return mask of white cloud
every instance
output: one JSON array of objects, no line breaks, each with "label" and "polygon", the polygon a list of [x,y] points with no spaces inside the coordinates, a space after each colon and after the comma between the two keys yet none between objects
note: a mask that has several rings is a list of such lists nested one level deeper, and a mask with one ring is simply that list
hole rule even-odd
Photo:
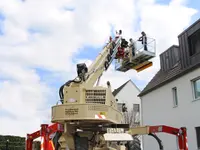
[{"label": "white cloud", "polygon": [[[31,132],[38,128],[40,123],[44,121],[45,117],[49,117],[51,103],[49,101],[53,102],[52,97],[56,97],[57,93],[52,93],[52,88],[42,82],[40,77],[35,70],[36,67],[46,69],[53,72],[52,77],[56,76],[56,79],[60,78],[64,81],[75,77],[76,69],[74,59],[74,55],[80,53],[80,48],[86,45],[90,45],[96,47],[103,46],[108,39],[112,25],[117,29],[122,29],[126,38],[132,36],[135,38],[140,36],[140,31],[134,31],[135,26],[139,26],[143,30],[149,35],[156,38],[157,42],[157,48],[158,54],[177,41],[177,36],[185,27],[189,25],[191,17],[196,11],[186,7],[182,0],[173,1],[168,5],[162,5],[156,4],[154,0],[146,0],[138,1],[128,0],[125,2],[118,0],[113,0],[109,1],[105,0],[97,1],[88,0],[83,2],[79,0],[69,1],[71,0],[61,0],[57,1],[49,0],[28,0],[24,3],[17,0],[0,0],[0,10],[5,16],[3,31],[4,35],[0,37],[0,80],[0,109],[7,111],[16,117],[15,119],[7,117],[0,117],[1,127],[0,134],[13,134],[25,136],[26,132]],[[127,74],[116,72],[112,65],[108,72],[102,78],[101,83],[105,86],[107,79],[111,82],[113,89],[122,84],[130,78],[148,82],[158,69],[159,63],[158,57],[154,59],[155,65],[140,73],[130,70]],[[28,28],[39,32],[30,35]],[[69,11],[64,11],[68,8],[74,8],[75,12]],[[141,22],[136,22],[140,16]],[[93,50],[95,57],[97,52]]]}]

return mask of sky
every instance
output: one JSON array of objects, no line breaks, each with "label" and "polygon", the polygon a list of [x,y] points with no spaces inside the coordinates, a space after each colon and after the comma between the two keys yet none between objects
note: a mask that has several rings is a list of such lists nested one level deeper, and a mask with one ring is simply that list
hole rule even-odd
[{"label": "sky", "polygon": [[116,30],[122,29],[124,37],[136,39],[140,36],[141,31],[145,31],[149,37],[156,39],[156,56],[153,60],[153,66],[139,73],[132,69],[126,73],[122,73],[115,70],[114,63],[110,66],[108,71],[104,73],[100,84],[105,87],[106,81],[110,81],[113,90],[125,82],[130,79],[142,90],[160,68],[159,55],[169,47],[174,44],[178,44],[178,40],[177,36],[185,29],[200,17],[200,1],[174,0],[127,0],[123,1],[119,0],[103,0],[99,1],[95,0],[61,0],[57,1],[53,0],[0,0],[0,134],[26,136],[27,133],[31,133],[38,129],[41,123],[50,123],[51,113],[51,106],[56,104],[59,99],[58,92],[61,85],[67,81],[76,77],[76,64],[82,62],[89,64],[94,60],[110,37]]}]

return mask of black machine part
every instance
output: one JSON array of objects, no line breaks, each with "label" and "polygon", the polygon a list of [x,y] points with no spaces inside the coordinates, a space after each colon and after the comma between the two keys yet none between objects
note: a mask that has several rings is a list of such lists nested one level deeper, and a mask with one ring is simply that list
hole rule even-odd
[{"label": "black machine part", "polygon": [[81,64],[77,64],[77,74],[79,78],[83,81],[85,81],[85,75],[88,71],[88,69],[85,63],[79,63]]},{"label": "black machine part", "polygon": [[127,150],[141,150],[141,143],[138,137],[137,136],[133,136],[133,141],[127,142],[126,146],[127,148]]},{"label": "black machine part", "polygon": [[149,133],[149,135],[155,138],[159,145],[159,149],[162,150],[164,150],[164,146],[163,146],[162,142],[156,134]]},{"label": "black machine part", "polygon": [[88,138],[89,137],[81,137],[76,133],[74,137],[75,146],[75,150],[88,150],[89,148],[88,141],[89,143]]},{"label": "black machine part", "polygon": [[85,81],[85,75],[88,71],[88,69],[85,63],[79,63],[81,64],[77,64],[77,72],[78,76],[80,79],[81,80],[77,81],[74,79],[75,80],[70,80],[68,81],[60,87],[59,92],[59,96],[62,104],[63,104],[63,100],[64,96],[63,91],[64,86],[70,86],[70,85],[72,82],[79,83],[83,81]]},{"label": "black machine part", "polygon": [[55,150],[59,150],[60,145],[58,141],[62,134],[61,132],[56,132],[55,137],[54,135],[52,142],[53,140],[53,144],[55,148]]}]

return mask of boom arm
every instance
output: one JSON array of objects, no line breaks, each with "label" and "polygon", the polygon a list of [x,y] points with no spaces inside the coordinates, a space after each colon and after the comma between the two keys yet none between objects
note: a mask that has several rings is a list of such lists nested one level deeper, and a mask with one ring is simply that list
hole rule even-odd
[{"label": "boom arm", "polygon": [[93,86],[99,77],[103,74],[104,70],[107,70],[110,65],[115,57],[119,46],[120,46],[121,38],[120,36],[116,41],[115,43],[111,42],[103,48],[103,51],[98,55],[96,59],[90,67],[89,66],[88,73],[88,77],[85,82],[85,86],[89,87],[93,87]]},{"label": "boom arm", "polygon": [[[119,47],[121,43],[121,36],[119,36],[116,41],[111,41],[104,47],[102,52],[99,54],[95,60],[88,69],[86,66],[86,64],[77,64],[77,70],[78,78],[77,76],[74,80],[70,80],[60,87],[59,94],[60,98],[63,104],[64,95],[63,92],[65,86],[77,87],[78,86],[82,85],[85,87],[93,87],[95,83],[98,79],[103,74],[104,70],[107,70],[110,65],[115,57]],[[80,80],[75,80],[78,79]]]},{"label": "boom arm", "polygon": [[156,126],[149,126],[133,128],[129,130],[129,134],[136,135],[146,135],[146,134],[150,135],[154,135],[156,133],[162,132],[170,134],[177,136],[179,143],[179,149],[182,150],[188,150],[187,141],[187,132],[185,127],[177,128],[172,127],[163,125],[160,125]]}]

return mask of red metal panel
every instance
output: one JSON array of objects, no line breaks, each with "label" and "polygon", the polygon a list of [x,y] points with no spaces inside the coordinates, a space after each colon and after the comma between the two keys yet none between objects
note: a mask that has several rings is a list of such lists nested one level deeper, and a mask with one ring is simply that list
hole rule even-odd
[{"label": "red metal panel", "polygon": [[26,150],[32,150],[32,148],[33,140],[41,136],[42,140],[41,138],[41,149],[46,150],[50,149],[49,148],[49,146],[52,147],[53,149],[52,145],[49,144],[50,142],[49,136],[53,133],[58,132],[63,132],[64,128],[63,129],[63,125],[56,123],[49,126],[48,124],[43,124],[41,125],[41,129],[31,134],[27,134],[26,146]]},{"label": "red metal panel", "polygon": [[180,128],[176,128],[168,126],[162,125],[158,125],[160,126],[150,126],[149,128],[149,132],[151,133],[164,132],[169,134],[176,135],[178,137],[179,145],[179,149],[182,150],[188,150],[187,137],[187,135],[186,128],[183,127],[179,129]]}]

